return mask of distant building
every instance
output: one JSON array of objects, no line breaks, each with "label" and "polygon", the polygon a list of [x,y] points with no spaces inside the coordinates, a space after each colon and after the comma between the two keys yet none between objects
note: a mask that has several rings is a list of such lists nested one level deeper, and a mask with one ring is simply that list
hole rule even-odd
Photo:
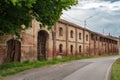
[{"label": "distant building", "polygon": [[118,54],[118,42],[116,39],[100,34],[87,29],[85,29],[77,25],[64,20],[60,20],[55,24],[51,30],[49,30],[46,28],[40,28],[39,25],[39,21],[38,23],[35,19],[34,21],[33,19],[31,28],[23,32],[21,32],[21,36],[23,37],[22,41],[20,41],[14,40],[14,36],[7,35],[0,38],[0,63],[2,63],[5,61],[12,62],[16,62],[21,61],[21,62],[30,60],[30,61],[46,59],[49,60],[53,58],[54,57],[72,56],[87,55],[94,55],[113,54]]}]

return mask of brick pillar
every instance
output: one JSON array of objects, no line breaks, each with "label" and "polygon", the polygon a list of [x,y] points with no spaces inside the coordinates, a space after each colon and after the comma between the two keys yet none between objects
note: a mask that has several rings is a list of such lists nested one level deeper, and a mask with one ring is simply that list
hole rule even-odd
[{"label": "brick pillar", "polygon": [[89,50],[88,54],[91,55],[90,49],[91,47],[90,48],[91,44],[91,34],[89,32]]},{"label": "brick pillar", "polygon": [[77,56],[78,55],[77,50],[77,28],[75,28],[75,56]]},{"label": "brick pillar", "polygon": [[100,35],[98,38],[98,53],[100,56]]},{"label": "brick pillar", "polygon": [[94,34],[94,55],[96,55],[96,39],[95,38],[96,36]]},{"label": "brick pillar", "polygon": [[68,25],[66,25],[66,56],[70,56],[68,54]]},{"label": "brick pillar", "polygon": [[57,24],[56,22],[52,31],[53,44],[53,53],[52,57],[56,57],[57,56],[56,49],[56,30]]},{"label": "brick pillar", "polygon": [[83,29],[83,55],[85,55],[85,29]]},{"label": "brick pillar", "polygon": [[88,54],[88,55],[92,54],[90,52],[90,44],[91,40],[90,42],[91,38],[90,31],[89,34],[89,45],[88,49],[89,47]]}]

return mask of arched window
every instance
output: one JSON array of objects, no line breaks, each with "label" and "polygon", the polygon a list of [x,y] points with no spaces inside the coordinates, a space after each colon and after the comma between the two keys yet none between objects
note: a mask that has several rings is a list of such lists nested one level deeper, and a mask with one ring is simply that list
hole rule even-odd
[{"label": "arched window", "polygon": [[81,52],[81,44],[79,47],[79,52]]},{"label": "arched window", "polygon": [[81,33],[79,33],[79,38],[81,41]]},{"label": "arched window", "polygon": [[63,46],[61,43],[59,46],[59,53],[62,53],[64,51],[62,50]]},{"label": "arched window", "polygon": [[59,36],[63,36],[63,28],[61,26],[59,29]]},{"label": "arched window", "polygon": [[88,35],[86,35],[86,41],[88,41]]},{"label": "arched window", "polygon": [[70,37],[73,38],[73,30],[71,30],[70,33]]},{"label": "arched window", "polygon": [[73,45],[71,45],[70,48],[70,52],[73,53]]}]

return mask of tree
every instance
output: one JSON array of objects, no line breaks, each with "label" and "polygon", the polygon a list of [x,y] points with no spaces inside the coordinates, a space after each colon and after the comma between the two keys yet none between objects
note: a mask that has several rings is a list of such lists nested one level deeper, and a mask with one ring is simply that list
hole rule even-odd
[{"label": "tree", "polygon": [[[50,29],[52,25],[59,20],[60,16],[61,15],[63,10],[67,10],[68,9],[73,5],[77,4],[77,0],[0,0],[0,35],[9,34],[14,34],[18,36],[19,36],[19,32],[22,30],[24,30],[30,27],[29,25],[32,19],[35,18],[36,18],[36,20],[42,23],[42,27],[43,26],[47,25]],[[22,25],[25,25],[25,27],[20,26]]]}]

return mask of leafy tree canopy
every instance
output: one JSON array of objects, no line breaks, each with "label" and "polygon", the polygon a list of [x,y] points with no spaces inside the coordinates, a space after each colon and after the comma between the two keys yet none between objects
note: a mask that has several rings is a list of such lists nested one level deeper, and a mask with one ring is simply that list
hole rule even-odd
[{"label": "leafy tree canopy", "polygon": [[[42,26],[48,25],[46,26],[51,26],[56,22],[57,22],[60,17],[61,13],[62,15],[62,10],[66,10],[70,8],[70,6],[77,4],[77,0],[0,0],[0,35],[7,34],[17,34],[15,35],[19,36],[19,32],[22,30],[24,30],[28,28],[30,23],[33,18],[36,18],[36,20],[42,23]],[[25,25],[25,27],[24,28],[20,25]]]}]

